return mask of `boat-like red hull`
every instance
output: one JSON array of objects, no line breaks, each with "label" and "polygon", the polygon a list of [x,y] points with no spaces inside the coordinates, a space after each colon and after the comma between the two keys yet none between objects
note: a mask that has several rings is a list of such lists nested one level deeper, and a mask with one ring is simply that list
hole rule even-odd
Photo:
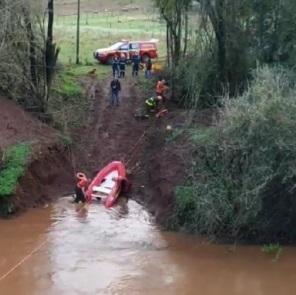
[{"label": "boat-like red hull", "polygon": [[99,198],[103,200],[105,207],[109,208],[113,206],[117,199],[120,193],[120,183],[116,179],[119,177],[126,177],[126,171],[125,167],[123,163],[118,161],[114,161],[109,164],[99,171],[90,184],[86,193],[87,201],[90,202],[95,198]]}]

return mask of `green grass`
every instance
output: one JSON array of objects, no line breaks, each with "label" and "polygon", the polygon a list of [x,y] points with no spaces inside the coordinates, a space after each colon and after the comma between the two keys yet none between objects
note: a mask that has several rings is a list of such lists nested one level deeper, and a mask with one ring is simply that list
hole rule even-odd
[{"label": "green grass", "polygon": [[64,97],[68,97],[69,98],[79,96],[82,94],[82,88],[76,83],[74,74],[66,70],[67,71],[62,71],[58,73],[54,90],[56,92]]},{"label": "green grass", "polygon": [[92,64],[90,65],[70,65],[66,67],[66,75],[70,76],[73,78],[79,78],[87,75],[91,70],[96,69],[96,74],[98,78],[105,78],[109,75],[111,75],[111,67],[107,65]]},{"label": "green grass", "polygon": [[[81,18],[80,51],[80,61],[84,64],[95,64],[96,62],[93,57],[93,53],[96,49],[108,46],[123,39],[144,40],[148,40],[152,38],[156,38],[160,40],[159,47],[159,56],[165,55],[165,24],[158,20],[158,14],[150,14],[144,15],[143,13],[134,15],[116,15],[112,13],[102,13],[98,14],[82,14]],[[59,60],[64,64],[72,64],[75,62],[76,50],[76,16],[59,16],[55,18],[55,39],[61,49]]]},{"label": "green grass", "polygon": [[0,172],[0,199],[8,197],[14,193],[19,179],[24,173],[27,162],[30,155],[30,146],[26,144],[17,144],[7,150],[4,154],[4,168]]},{"label": "green grass", "polygon": [[52,94],[48,104],[48,112],[52,115],[54,123],[54,127],[64,132],[68,136],[71,129],[81,127],[85,121],[87,110],[87,96],[85,92],[85,87],[80,80],[87,75],[88,72],[93,69],[93,67],[87,66],[71,66],[63,67],[57,72],[52,90]]}]

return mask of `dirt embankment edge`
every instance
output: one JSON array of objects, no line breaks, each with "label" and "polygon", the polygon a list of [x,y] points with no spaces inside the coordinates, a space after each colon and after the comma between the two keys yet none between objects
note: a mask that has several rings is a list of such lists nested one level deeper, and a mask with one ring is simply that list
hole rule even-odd
[{"label": "dirt embankment edge", "polygon": [[14,102],[0,96],[0,149],[5,150],[10,147],[20,143],[25,143],[30,145],[30,158],[23,175],[19,180],[14,195],[0,199],[0,210],[3,216],[9,213],[17,213],[29,208],[48,203],[51,199],[59,196],[64,192],[72,191],[73,171],[67,148],[62,143],[62,141],[57,131],[44,124],[26,112]]},{"label": "dirt embankment edge", "polygon": [[45,205],[63,194],[70,193],[73,189],[73,173],[67,149],[62,145],[58,143],[53,143],[50,145],[40,146],[37,150],[35,147],[32,159],[28,165],[24,175],[20,180],[15,193],[9,200],[11,207],[10,209],[15,213],[23,211],[27,208],[37,207]]}]

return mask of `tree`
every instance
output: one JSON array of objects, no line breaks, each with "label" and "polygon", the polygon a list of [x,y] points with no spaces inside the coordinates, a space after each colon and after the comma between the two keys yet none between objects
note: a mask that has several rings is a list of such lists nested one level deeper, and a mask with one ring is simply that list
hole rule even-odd
[{"label": "tree", "polygon": [[37,112],[45,112],[51,83],[58,54],[58,50],[53,42],[53,0],[49,0],[47,4],[48,18],[48,24],[47,35],[45,28],[44,8],[42,3],[29,0],[18,0],[14,1],[4,0],[0,2],[0,17],[1,21],[0,36],[0,93],[13,99],[20,103],[27,109]]},{"label": "tree", "polygon": [[167,32],[167,53],[168,63],[172,65],[173,67],[177,66],[181,58],[185,56],[187,51],[188,17],[188,13],[192,0],[155,0],[155,2],[160,11],[161,16],[163,17],[166,22]]},{"label": "tree", "polygon": [[46,69],[47,91],[47,100],[49,99],[49,95],[55,68],[59,53],[60,50],[53,41],[53,35],[54,13],[54,0],[49,0],[48,3],[48,24],[46,44]]}]

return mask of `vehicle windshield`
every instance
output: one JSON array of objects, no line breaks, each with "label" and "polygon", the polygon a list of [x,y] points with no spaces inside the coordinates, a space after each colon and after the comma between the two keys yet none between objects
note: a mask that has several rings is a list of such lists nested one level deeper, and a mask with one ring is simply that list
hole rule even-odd
[{"label": "vehicle windshield", "polygon": [[109,47],[111,50],[115,50],[119,48],[119,47],[125,43],[122,42],[118,42],[114,44]]}]

